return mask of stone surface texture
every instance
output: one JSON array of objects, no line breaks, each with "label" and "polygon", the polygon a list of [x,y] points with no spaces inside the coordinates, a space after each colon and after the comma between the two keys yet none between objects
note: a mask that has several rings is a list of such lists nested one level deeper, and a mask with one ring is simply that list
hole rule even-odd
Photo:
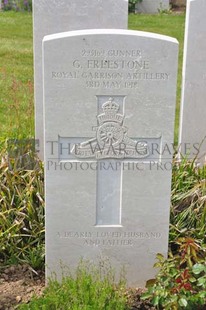
[{"label": "stone surface texture", "polygon": [[181,145],[181,153],[192,159],[196,157],[198,162],[202,164],[206,162],[206,52],[206,1],[202,0],[189,0],[187,4],[185,38],[184,51],[183,72],[182,93],[181,108],[180,123],[179,142]]},{"label": "stone surface texture", "polygon": [[169,0],[144,0],[141,2],[137,3],[136,8],[136,12],[143,13],[150,13],[152,14],[157,13],[162,10],[169,10],[170,6],[169,4]]},{"label": "stone surface texture", "polygon": [[[81,257],[97,262],[100,257],[108,259],[117,271],[124,267],[127,275],[128,285],[137,286],[144,286],[146,281],[154,276],[155,272],[153,266],[157,252],[167,255],[171,182],[171,170],[172,152],[164,151],[165,145],[171,145],[173,138],[176,95],[176,86],[178,43],[172,38],[148,33],[124,30],[89,30],[71,32],[45,37],[43,44],[44,48],[44,97],[45,119],[45,167],[46,189],[46,256],[47,276],[54,270],[61,277],[61,264],[69,266],[73,271]],[[100,146],[106,145],[107,153],[99,152],[97,141]],[[118,153],[120,145],[123,151]],[[78,148],[74,154],[74,146]],[[110,145],[113,149],[108,151]]]},{"label": "stone surface texture", "polygon": [[128,0],[120,0],[116,1],[112,0],[33,0],[33,27],[34,49],[34,67],[35,101],[35,135],[39,142],[40,158],[43,159],[43,108],[42,63],[42,41],[44,36],[47,35],[71,30],[92,29],[107,28],[105,29],[114,28],[127,29],[128,9]]}]

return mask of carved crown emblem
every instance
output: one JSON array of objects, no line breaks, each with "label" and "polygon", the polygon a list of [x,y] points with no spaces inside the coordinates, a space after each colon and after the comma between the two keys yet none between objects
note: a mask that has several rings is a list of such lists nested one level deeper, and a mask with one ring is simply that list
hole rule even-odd
[{"label": "carved crown emblem", "polygon": [[112,158],[120,159],[127,158],[146,158],[149,154],[149,150],[147,142],[137,141],[128,137],[127,133],[128,129],[123,125],[124,118],[123,114],[118,113],[120,109],[120,105],[113,100],[115,99],[111,97],[109,100],[102,104],[102,108],[103,112],[97,116],[98,126],[92,128],[96,131],[95,137],[79,144],[75,145],[72,150],[76,157],[81,158],[89,158],[96,157],[97,159]]},{"label": "carved crown emblem", "polygon": [[109,98],[109,100],[102,105],[102,107],[103,111],[105,112],[97,116],[98,122],[100,125],[106,122],[112,121],[115,122],[122,124],[123,122],[124,117],[123,115],[118,113],[118,112],[120,108],[119,104],[115,102],[113,98]]},{"label": "carved crown emblem", "polygon": [[105,102],[102,107],[103,111],[106,113],[110,112],[115,113],[117,113],[119,110],[119,104],[115,103],[113,98],[109,98],[109,101]]}]

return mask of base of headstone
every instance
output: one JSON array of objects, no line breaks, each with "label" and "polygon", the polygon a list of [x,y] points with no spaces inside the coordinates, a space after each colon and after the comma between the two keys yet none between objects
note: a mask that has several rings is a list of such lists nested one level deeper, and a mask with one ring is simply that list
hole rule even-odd
[{"label": "base of headstone", "polygon": [[136,6],[136,13],[145,13],[154,14],[159,12],[163,10],[169,10],[170,6],[169,4],[169,0],[143,0],[142,2],[138,2]]}]

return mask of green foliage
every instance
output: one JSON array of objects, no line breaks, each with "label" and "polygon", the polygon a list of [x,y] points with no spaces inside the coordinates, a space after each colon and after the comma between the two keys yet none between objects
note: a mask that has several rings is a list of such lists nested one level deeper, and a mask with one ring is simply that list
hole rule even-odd
[{"label": "green foliage", "polygon": [[129,0],[129,11],[130,13],[135,12],[135,7],[138,2],[142,2],[144,0]]},{"label": "green foliage", "polygon": [[129,14],[129,28],[134,30],[145,31],[149,32],[156,33],[173,37],[177,39],[179,43],[179,55],[178,64],[179,62],[178,70],[177,93],[176,117],[175,124],[175,143],[177,144],[178,140],[179,122],[179,117],[181,93],[182,71],[183,51],[184,40],[185,20],[185,15],[183,14],[179,15],[175,15],[171,14],[170,15],[160,14],[156,15],[142,14]]},{"label": "green foliage", "polygon": [[18,11],[32,11],[32,0],[2,0],[2,9],[5,11],[11,10]]},{"label": "green foliage", "polygon": [[185,159],[183,159],[181,163],[175,162],[173,166],[172,183],[172,201],[170,223],[171,223],[170,232],[170,242],[177,239],[178,237],[185,236],[191,237],[195,239],[201,240],[202,243],[206,243],[206,237],[205,233],[206,229],[206,166],[200,168],[195,165],[195,161],[190,162]]},{"label": "green foliage", "polygon": [[0,12],[0,56],[1,60],[0,67],[0,138],[25,138],[34,135],[34,107],[33,98],[34,94],[33,89],[33,66],[32,33],[32,16],[30,13],[26,13],[9,11],[10,12]]},{"label": "green foliage", "polygon": [[35,169],[31,170],[19,167],[15,159],[8,160],[8,155],[5,150],[0,153],[1,158],[0,169],[0,250],[0,257],[4,263],[16,263],[18,262],[27,263],[32,267],[36,269],[41,268],[44,264],[44,200],[43,169],[41,163],[36,159],[37,165]]},{"label": "green foliage", "polygon": [[127,308],[126,304],[127,300],[124,293],[125,291],[125,283],[121,278],[117,284],[115,284],[115,275],[108,263],[102,262],[97,266],[92,265],[87,262],[81,262],[77,269],[75,278],[71,275],[64,277],[61,283],[54,279],[50,280],[49,284],[41,298],[35,298],[27,305],[23,305],[19,307],[19,310],[62,310],[66,309],[77,310],[92,310],[96,309],[101,310],[126,310]]},{"label": "green foliage", "polygon": [[158,261],[154,266],[160,269],[155,280],[148,280],[148,291],[143,295],[142,299],[150,299],[154,306],[162,307],[166,310],[192,309],[198,309],[199,306],[206,304],[206,237],[205,233],[206,229],[206,167],[200,168],[196,166],[194,161],[190,162],[185,159],[180,163],[174,161],[172,180],[172,198],[171,215],[170,238],[170,253],[169,258],[165,260],[160,253],[157,257]]},{"label": "green foliage", "polygon": [[193,309],[197,309],[198,306],[206,304],[206,251],[205,247],[201,247],[193,238],[181,238],[177,240],[178,250],[176,255],[170,254],[169,258],[165,260],[161,254],[157,255],[158,262],[153,266],[160,269],[155,279],[147,282],[148,291],[142,296],[142,299],[150,299],[154,306],[162,307],[166,310]]}]

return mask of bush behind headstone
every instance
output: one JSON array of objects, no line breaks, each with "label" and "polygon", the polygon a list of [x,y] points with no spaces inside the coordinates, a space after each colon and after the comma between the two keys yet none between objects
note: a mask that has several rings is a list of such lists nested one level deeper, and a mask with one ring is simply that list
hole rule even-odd
[{"label": "bush behind headstone", "polygon": [[2,3],[2,9],[5,11],[11,10],[18,11],[32,11],[32,0],[0,0]]},{"label": "bush behind headstone", "polygon": [[129,0],[129,5],[128,10],[129,8],[129,13],[134,13],[135,11],[135,7],[138,2],[142,2],[144,0]]}]

